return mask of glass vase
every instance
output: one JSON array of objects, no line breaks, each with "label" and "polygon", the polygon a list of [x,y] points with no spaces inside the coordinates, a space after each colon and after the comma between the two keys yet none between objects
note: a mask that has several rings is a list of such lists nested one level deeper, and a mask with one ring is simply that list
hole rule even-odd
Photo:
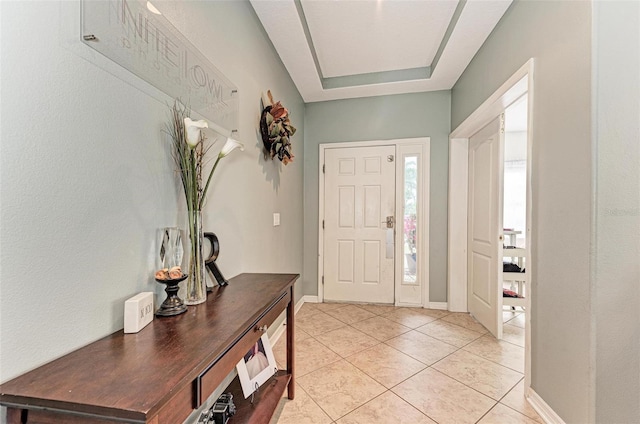
[{"label": "glass vase", "polygon": [[168,270],[176,266],[182,266],[183,252],[182,238],[180,229],[177,227],[166,227],[158,229],[158,244],[159,246],[156,264],[156,270],[166,269]]},{"label": "glass vase", "polygon": [[195,305],[200,304],[206,301],[206,291],[205,268],[203,252],[203,245],[202,214],[201,210],[188,211],[188,229],[190,246],[189,248],[188,277],[186,281],[186,291],[184,303],[188,305]]}]

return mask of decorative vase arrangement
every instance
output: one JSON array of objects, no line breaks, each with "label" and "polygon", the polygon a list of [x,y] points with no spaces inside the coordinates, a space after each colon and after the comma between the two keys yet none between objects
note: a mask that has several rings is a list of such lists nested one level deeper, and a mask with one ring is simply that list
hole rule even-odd
[{"label": "decorative vase arrangement", "polygon": [[[189,118],[190,110],[176,100],[172,108],[171,121],[166,130],[172,140],[172,153],[180,175],[187,206],[187,229],[189,244],[187,251],[189,254],[187,271],[185,305],[196,305],[204,302],[206,298],[205,264],[203,254],[203,241],[202,212],[210,182],[220,160],[237,148],[244,150],[244,146],[230,136],[220,133],[226,136],[226,143],[220,151],[204,185],[202,177],[204,173],[205,156],[212,145],[205,146],[206,138],[203,133],[203,129],[209,128],[209,124],[204,120],[194,121]],[[216,125],[212,124],[212,128],[220,128]]]}]

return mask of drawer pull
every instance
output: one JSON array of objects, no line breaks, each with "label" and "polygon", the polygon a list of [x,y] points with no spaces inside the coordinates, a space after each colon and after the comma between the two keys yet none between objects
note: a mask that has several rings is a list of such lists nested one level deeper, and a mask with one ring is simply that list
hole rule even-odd
[{"label": "drawer pull", "polygon": [[263,333],[265,333],[266,332],[268,328],[267,325],[262,325],[264,326],[256,326],[254,330],[255,331],[257,332],[260,331]]}]

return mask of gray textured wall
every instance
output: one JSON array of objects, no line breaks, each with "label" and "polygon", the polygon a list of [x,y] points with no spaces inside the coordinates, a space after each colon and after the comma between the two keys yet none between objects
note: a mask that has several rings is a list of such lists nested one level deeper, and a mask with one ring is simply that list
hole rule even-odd
[{"label": "gray textured wall", "polygon": [[594,107],[595,118],[596,162],[595,250],[596,258],[594,270],[595,277],[596,357],[596,380],[595,423],[640,423],[640,286],[640,150],[640,1],[626,2],[596,2],[594,9],[594,80],[596,89]]},{"label": "gray textured wall", "polygon": [[[79,41],[80,1],[0,2],[2,67],[1,128],[1,211],[0,382],[10,378],[122,328],[124,300],[142,291],[164,292],[154,280],[156,229],[167,225],[184,225],[184,200],[167,143],[160,132],[168,119],[167,97]],[[220,268],[228,278],[242,272],[302,272],[302,221],[304,104],[248,2],[154,2],[170,21],[238,87],[240,96],[239,137],[245,144],[245,152],[236,151],[221,163],[211,185],[204,213],[205,227],[216,232],[221,242]],[[285,168],[263,157],[258,131],[261,92],[269,88],[290,109],[291,119],[301,134],[293,137],[296,161]],[[272,227],[272,212],[280,212],[283,226]]]},{"label": "gray textured wall", "polygon": [[567,423],[584,423],[589,421],[593,387],[591,379],[591,318],[590,257],[592,188],[591,101],[591,3],[559,1],[515,1],[452,89],[452,129],[457,126],[530,58],[535,58],[532,167],[533,215],[532,252],[533,256],[531,289],[532,297],[532,387]]},{"label": "gray textured wall", "polygon": [[312,103],[306,105],[305,111],[304,222],[304,274],[303,289],[305,294],[317,295],[318,215],[318,146],[322,143],[392,139],[427,136],[431,138],[430,203],[430,302],[446,302],[447,224],[448,136],[450,132],[450,91],[434,92]]}]

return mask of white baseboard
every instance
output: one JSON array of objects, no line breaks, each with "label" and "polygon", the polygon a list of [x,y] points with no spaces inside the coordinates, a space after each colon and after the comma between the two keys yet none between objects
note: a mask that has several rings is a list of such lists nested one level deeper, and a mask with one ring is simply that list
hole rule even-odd
[{"label": "white baseboard", "polygon": [[306,304],[307,302],[305,299],[306,296],[302,296],[295,305],[294,312],[296,315],[305,302]]},{"label": "white baseboard", "polygon": [[421,304],[409,303],[398,302],[394,304],[396,305],[391,305],[394,306],[398,307],[415,308],[421,308],[422,306]]},{"label": "white baseboard", "polygon": [[448,310],[448,302],[429,302],[429,306],[427,306],[431,309],[444,310]]},{"label": "white baseboard", "polygon": [[558,414],[531,388],[528,388],[526,394],[526,398],[531,405],[534,409],[539,415],[542,420],[547,424],[566,424]]},{"label": "white baseboard", "polygon": [[[273,346],[285,332],[286,328],[286,311],[284,311],[280,317],[273,323],[277,324],[277,328],[270,337],[269,340]],[[297,315],[298,312],[303,304],[309,302],[306,298],[312,298],[317,300],[317,296],[303,296],[295,305],[294,310]]]},{"label": "white baseboard", "polygon": [[449,306],[449,308],[447,309],[450,313],[451,312],[468,313],[469,312],[467,308],[459,309],[455,309]]},{"label": "white baseboard", "polygon": [[319,296],[310,295],[306,295],[301,298],[304,300],[304,303],[320,303],[318,297]]}]

